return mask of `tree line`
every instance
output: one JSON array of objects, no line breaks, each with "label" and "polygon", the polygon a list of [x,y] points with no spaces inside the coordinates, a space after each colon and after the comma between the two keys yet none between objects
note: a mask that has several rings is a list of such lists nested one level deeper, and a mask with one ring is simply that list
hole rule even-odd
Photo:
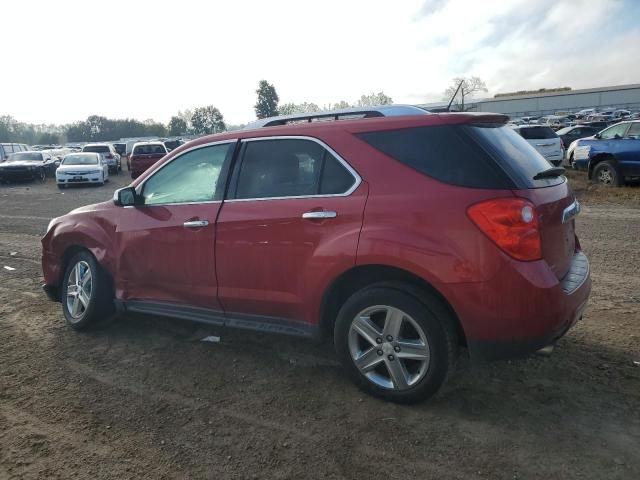
[{"label": "tree line", "polygon": [[[225,122],[223,114],[213,104],[189,110],[179,111],[166,125],[150,119],[143,121],[129,118],[121,119],[112,119],[97,115],[91,115],[87,119],[64,125],[37,125],[20,122],[8,115],[0,116],[0,141],[5,141],[32,144],[58,144],[68,142],[99,141],[108,141],[122,138],[155,136],[159,137],[176,136],[189,136],[194,137],[241,128],[244,125],[230,125]],[[394,103],[392,98],[382,92],[366,94],[351,102],[343,100],[321,106],[313,102],[291,103],[279,104],[280,99],[274,85],[265,80],[261,80],[256,91],[257,101],[254,107],[257,119],[273,116],[334,110],[352,107],[364,107]],[[454,97],[453,103],[460,110],[465,110],[465,98],[478,91],[486,91],[485,83],[476,77],[469,78],[456,78],[444,94],[449,98]]]}]

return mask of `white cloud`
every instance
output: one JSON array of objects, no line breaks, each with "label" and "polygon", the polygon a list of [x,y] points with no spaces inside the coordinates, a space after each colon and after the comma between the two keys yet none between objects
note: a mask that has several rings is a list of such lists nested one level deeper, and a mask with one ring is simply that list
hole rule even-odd
[{"label": "white cloud", "polygon": [[[263,78],[275,84],[282,102],[314,102],[321,105],[341,100],[354,100],[364,93],[383,90],[397,102],[416,103],[439,99],[453,76],[477,75],[485,79],[491,92],[567,85],[576,88],[638,81],[640,66],[635,60],[640,31],[635,25],[614,33],[608,30],[628,5],[618,1],[496,0],[473,2],[460,0],[346,1],[301,2],[292,0],[213,2],[190,0],[175,2],[114,0],[107,2],[23,0],[3,5],[3,49],[0,88],[0,114],[10,114],[23,121],[63,123],[85,118],[90,114],[167,121],[176,111],[214,103],[231,123],[251,121],[257,83]],[[25,19],[19,22],[6,22],[8,18]]]}]

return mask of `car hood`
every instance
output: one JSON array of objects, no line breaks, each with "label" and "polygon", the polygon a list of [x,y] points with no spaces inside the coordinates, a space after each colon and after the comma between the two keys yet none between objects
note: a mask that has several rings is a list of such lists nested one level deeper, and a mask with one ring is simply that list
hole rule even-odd
[{"label": "car hood", "polygon": [[101,165],[94,164],[92,165],[62,165],[58,167],[58,171],[63,172],[79,172],[94,171],[98,170],[99,171],[103,169]]},{"label": "car hood", "polygon": [[71,215],[85,213],[107,211],[116,208],[112,200],[94,204],[87,205],[77,208],[71,211],[67,215]]},{"label": "car hood", "polygon": [[597,142],[600,140],[595,138],[595,136],[591,136],[582,138],[579,139],[574,141],[575,145],[578,146],[586,145],[592,143]]},{"label": "car hood", "polygon": [[18,160],[14,161],[7,161],[0,163],[0,168],[6,167],[9,166],[15,166],[22,167],[26,166],[35,167],[42,166],[44,162],[40,161],[31,161]]}]

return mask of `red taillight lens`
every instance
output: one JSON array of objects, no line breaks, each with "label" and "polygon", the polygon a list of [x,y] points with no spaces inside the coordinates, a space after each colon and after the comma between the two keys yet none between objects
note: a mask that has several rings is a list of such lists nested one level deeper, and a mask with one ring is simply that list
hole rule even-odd
[{"label": "red taillight lens", "polygon": [[482,202],[469,207],[467,213],[471,220],[500,248],[506,253],[517,260],[530,261],[542,259],[540,235],[538,221],[538,215],[533,204],[526,200],[519,198],[502,198]]}]

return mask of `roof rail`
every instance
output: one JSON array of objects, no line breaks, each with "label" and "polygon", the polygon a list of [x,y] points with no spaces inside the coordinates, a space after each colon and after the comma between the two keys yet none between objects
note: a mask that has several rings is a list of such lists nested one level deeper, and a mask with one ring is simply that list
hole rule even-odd
[{"label": "roof rail", "polygon": [[313,112],[278,116],[261,119],[248,123],[243,129],[250,129],[273,126],[285,125],[291,123],[297,123],[319,121],[325,121],[345,119],[399,116],[425,115],[431,113],[422,108],[411,105],[380,105],[382,106],[361,107],[349,108],[329,111]]}]

